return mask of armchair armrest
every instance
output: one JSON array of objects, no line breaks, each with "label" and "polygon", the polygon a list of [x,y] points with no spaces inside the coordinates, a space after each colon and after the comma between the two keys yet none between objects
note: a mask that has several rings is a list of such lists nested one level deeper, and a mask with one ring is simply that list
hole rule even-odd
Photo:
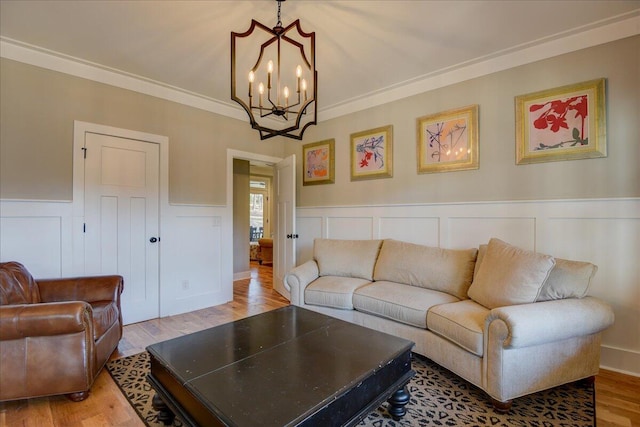
[{"label": "armchair armrest", "polygon": [[95,276],[71,278],[41,279],[36,281],[38,285],[42,302],[73,301],[84,301],[88,302],[109,301],[118,301],[123,288],[123,278],[118,275],[110,275],[108,276]]},{"label": "armchair armrest", "polygon": [[[597,333],[611,326],[614,321],[614,313],[609,305],[594,297],[585,297],[580,299],[573,298],[502,307],[491,310],[485,321],[485,336],[498,333],[503,343],[503,347],[508,348],[526,347]],[[504,328],[492,324],[502,321]]]},{"label": "armchair armrest", "polygon": [[4,341],[28,337],[60,335],[86,331],[90,331],[89,336],[92,336],[92,314],[91,307],[88,303],[80,301],[32,304],[6,305],[0,306],[0,340]]},{"label": "armchair armrest", "polygon": [[319,271],[317,263],[313,260],[309,260],[291,270],[284,278],[284,286],[290,291],[291,303],[299,306],[304,305],[304,291],[310,283],[319,277]]}]

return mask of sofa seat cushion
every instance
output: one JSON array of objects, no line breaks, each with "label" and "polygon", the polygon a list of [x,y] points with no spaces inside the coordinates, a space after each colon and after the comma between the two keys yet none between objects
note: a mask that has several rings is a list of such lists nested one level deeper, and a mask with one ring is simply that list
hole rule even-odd
[{"label": "sofa seat cushion", "polygon": [[430,308],[436,305],[458,301],[458,298],[446,293],[413,286],[386,281],[379,281],[359,288],[354,292],[353,305],[356,310],[421,328],[427,328],[427,313]]},{"label": "sofa seat cushion", "polygon": [[99,301],[90,303],[93,313],[93,323],[94,327],[93,329],[94,335],[93,337],[96,341],[104,335],[109,328],[119,320],[119,316],[120,314],[116,303],[112,301]]},{"label": "sofa seat cushion", "polygon": [[355,290],[370,283],[367,279],[336,276],[322,276],[313,281],[306,289],[304,295],[304,300],[306,304],[316,305],[342,309],[353,309],[353,294]]},{"label": "sofa seat cushion", "polygon": [[386,239],[383,243],[374,271],[374,281],[391,281],[448,293],[460,299],[466,299],[468,289],[472,282],[477,253],[477,249],[456,250],[425,246],[391,239]]},{"label": "sofa seat cushion", "polygon": [[427,315],[427,328],[431,331],[443,337],[480,357],[483,357],[483,331],[485,318],[489,314],[490,310],[479,304],[468,299],[457,302],[446,304],[441,304],[430,309]]},{"label": "sofa seat cushion", "polygon": [[382,240],[351,240],[329,239],[314,239],[314,258],[317,262],[320,276],[338,276],[360,278],[372,281],[374,268]]}]

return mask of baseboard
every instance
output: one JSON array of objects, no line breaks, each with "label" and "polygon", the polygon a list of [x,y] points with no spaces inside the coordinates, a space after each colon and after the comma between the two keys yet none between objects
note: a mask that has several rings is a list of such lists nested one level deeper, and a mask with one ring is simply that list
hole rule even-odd
[{"label": "baseboard", "polygon": [[247,271],[246,271],[235,273],[233,275],[233,281],[248,279],[252,278],[251,277],[251,271],[249,270]]},{"label": "baseboard", "polygon": [[601,360],[600,367],[604,369],[608,370],[633,376],[640,377],[640,352],[606,346],[601,346]]}]

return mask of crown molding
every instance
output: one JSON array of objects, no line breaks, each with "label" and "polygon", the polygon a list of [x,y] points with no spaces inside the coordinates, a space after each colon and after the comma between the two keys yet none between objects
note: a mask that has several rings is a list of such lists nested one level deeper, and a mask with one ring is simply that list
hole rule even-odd
[{"label": "crown molding", "polygon": [[[468,80],[530,63],[640,34],[640,9],[627,14],[629,18],[607,23],[597,23],[569,34],[555,36],[523,45],[451,67],[363,95],[359,97],[319,109],[318,114],[318,121],[328,120],[380,105]],[[224,102],[157,81],[25,43],[5,37],[0,37],[0,57],[51,70],[148,95],[240,120],[246,120],[246,113],[241,109]]]},{"label": "crown molding", "polygon": [[240,109],[233,106],[208,97],[157,81],[81,59],[4,37],[0,37],[0,57],[54,71],[129,90],[189,106],[244,121],[247,115]]},{"label": "crown molding", "polygon": [[539,40],[501,52],[451,67],[429,74],[334,105],[319,109],[318,116],[318,121],[328,120],[373,107],[479,77],[579,50],[599,45],[640,34],[640,8],[632,13],[630,18],[566,35],[560,38]]}]

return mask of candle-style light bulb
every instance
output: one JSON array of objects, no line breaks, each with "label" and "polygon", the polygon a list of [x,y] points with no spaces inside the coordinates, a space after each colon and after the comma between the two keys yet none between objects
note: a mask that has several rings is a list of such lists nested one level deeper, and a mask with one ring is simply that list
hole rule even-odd
[{"label": "candle-style light bulb", "polygon": [[267,75],[268,79],[267,86],[268,89],[271,89],[271,78],[273,70],[273,61],[269,60],[267,64]]},{"label": "candle-style light bulb", "polygon": [[252,85],[254,81],[255,77],[255,75],[253,71],[250,71],[248,75],[249,85],[249,96],[251,99],[252,95]]},{"label": "candle-style light bulb", "polygon": [[264,84],[261,82],[260,81],[258,89],[259,93],[259,107],[262,108],[262,96],[264,93]]},{"label": "candle-style light bulb", "polygon": [[302,79],[301,86],[302,86],[302,90],[304,94],[304,99],[306,102],[307,98],[307,83],[306,79]]},{"label": "candle-style light bulb", "polygon": [[296,68],[296,74],[297,80],[296,91],[299,95],[300,91],[301,77],[302,73],[302,69],[300,65],[299,64]]},{"label": "candle-style light bulb", "polygon": [[289,90],[287,86],[285,86],[283,92],[285,100],[285,106],[289,105],[288,104]]}]

